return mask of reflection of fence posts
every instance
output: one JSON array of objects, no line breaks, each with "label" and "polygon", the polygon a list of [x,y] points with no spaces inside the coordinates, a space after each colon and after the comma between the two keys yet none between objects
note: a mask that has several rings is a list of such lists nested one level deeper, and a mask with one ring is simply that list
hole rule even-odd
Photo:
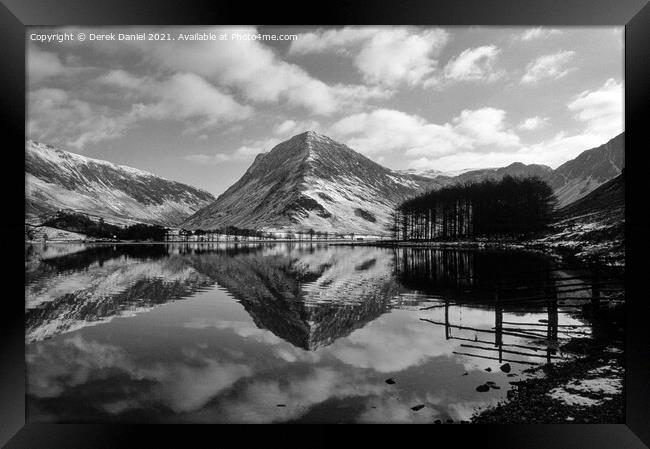
[{"label": "reflection of fence posts", "polygon": [[498,347],[499,351],[499,361],[501,364],[503,349],[503,309],[499,301],[499,297],[498,288],[495,288],[493,295],[493,297],[495,304],[495,347]]},{"label": "reflection of fence posts", "polygon": [[599,270],[599,266],[597,263],[592,270],[593,279],[592,280],[592,298],[591,303],[593,307],[598,307],[600,302],[600,295]]},{"label": "reflection of fence posts", "polygon": [[445,294],[445,337],[448,341],[451,337],[451,329],[449,325],[449,296]]},{"label": "reflection of fence posts", "polygon": [[[547,303],[548,326],[547,327],[547,340],[556,344],[558,340],[558,314],[557,291],[547,288],[549,299]],[[549,345],[547,347],[547,363],[551,363],[552,356],[556,355],[556,348]]]}]

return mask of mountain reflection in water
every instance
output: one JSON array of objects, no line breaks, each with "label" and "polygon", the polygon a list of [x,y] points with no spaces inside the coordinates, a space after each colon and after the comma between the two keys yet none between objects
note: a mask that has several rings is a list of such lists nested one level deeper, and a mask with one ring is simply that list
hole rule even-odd
[{"label": "mountain reflection in water", "polygon": [[[26,247],[26,325],[29,417],[31,421],[226,422],[431,422],[436,419],[468,419],[474,411],[504,397],[510,380],[498,367],[508,360],[514,373],[533,365],[572,356],[561,351],[561,343],[574,336],[591,337],[592,325],[579,314],[580,295],[592,294],[587,282],[593,273],[566,269],[541,256],[524,252],[344,247],[305,244],[201,245],[38,245]],[[502,388],[480,393],[475,386],[493,379]],[[515,298],[541,298],[523,303]],[[426,406],[416,411],[410,409],[420,403]],[[385,382],[389,376],[397,382],[392,385]]]}]

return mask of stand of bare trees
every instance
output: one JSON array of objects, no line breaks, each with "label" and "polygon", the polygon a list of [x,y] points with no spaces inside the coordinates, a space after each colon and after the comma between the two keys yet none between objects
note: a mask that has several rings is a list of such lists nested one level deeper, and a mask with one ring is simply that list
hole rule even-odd
[{"label": "stand of bare trees", "polygon": [[391,230],[394,238],[401,240],[423,240],[486,237],[492,238],[517,237],[542,230],[548,222],[555,201],[551,187],[545,182],[537,177],[519,178],[507,176],[498,181],[490,180],[470,184],[447,186],[438,190],[426,192],[403,202],[395,209]]}]

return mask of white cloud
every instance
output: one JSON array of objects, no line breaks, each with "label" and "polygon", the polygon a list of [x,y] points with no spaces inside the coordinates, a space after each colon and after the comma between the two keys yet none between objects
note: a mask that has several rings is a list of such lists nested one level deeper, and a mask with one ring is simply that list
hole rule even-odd
[{"label": "white cloud", "polygon": [[243,145],[230,152],[218,152],[212,155],[204,154],[195,154],[183,156],[185,160],[201,164],[217,165],[221,163],[249,161],[253,159],[256,155],[270,151],[275,146],[282,141],[276,137],[272,137],[267,139],[248,141]]},{"label": "white cloud", "polygon": [[273,127],[273,131],[275,135],[281,137],[285,136],[289,137],[310,130],[315,131],[319,130],[321,125],[317,121],[311,120],[298,121],[289,119]]},{"label": "white cloud", "polygon": [[94,106],[87,102],[70,97],[68,93],[60,89],[42,88],[28,93],[28,109],[29,113],[28,130],[29,137],[44,141],[61,143],[78,149],[82,148],[88,143],[93,143],[121,136],[130,125],[128,118],[116,116],[106,107]]},{"label": "white cloud", "polygon": [[624,92],[622,82],[617,82],[613,79],[608,79],[599,89],[590,91],[588,90],[583,92],[577,96],[567,105],[568,109],[574,113],[576,119],[586,124],[586,133],[602,135],[610,138],[622,132],[624,128]]},{"label": "white cloud", "polygon": [[449,79],[460,81],[477,81],[481,80],[490,82],[500,78],[504,75],[503,71],[494,70],[495,63],[500,51],[497,47],[492,45],[463,50],[456,58],[449,61],[445,68],[445,77]]},{"label": "white cloud", "polygon": [[454,118],[455,127],[455,131],[470,138],[474,146],[485,146],[490,145],[500,147],[511,147],[519,144],[519,138],[513,131],[506,128],[505,117],[506,114],[504,110],[487,107],[476,110],[463,110],[459,117]]},{"label": "white cloud", "polygon": [[405,29],[386,29],[375,34],[359,52],[355,59],[355,63],[367,82],[393,86],[403,83],[410,85],[415,85],[426,80],[434,73],[437,61],[431,56],[446,43],[447,33],[441,30],[429,30],[419,33],[412,33]]},{"label": "white cloud", "polygon": [[541,56],[529,63],[526,67],[526,72],[520,81],[524,84],[534,84],[545,79],[558,79],[567,75],[573,69],[567,66],[572,60],[575,54],[575,51],[560,51],[555,53]]},{"label": "white cloud", "polygon": [[[426,155],[410,162],[410,168],[449,170],[506,166],[514,162],[520,162],[528,164],[545,164],[554,168],[569,160],[574,158],[584,151],[601,145],[622,132],[624,127],[623,83],[610,78],[598,89],[585,91],[576,96],[567,104],[567,108],[574,113],[577,120],[585,124],[583,132],[570,135],[564,132],[559,132],[549,139],[533,144],[521,146],[513,146],[514,150],[504,149],[500,151],[481,152],[460,148],[458,152],[438,156]],[[535,116],[525,120],[517,126],[521,129],[537,129],[547,123],[547,119]]]},{"label": "white cloud", "polygon": [[98,82],[105,85],[117,87],[125,89],[140,89],[146,86],[148,80],[145,78],[138,77],[122,69],[117,69],[109,71],[97,79]]},{"label": "white cloud", "polygon": [[447,43],[449,33],[440,29],[425,29],[409,27],[394,27],[364,28],[347,27],[342,29],[332,30],[325,30],[300,35],[298,40],[292,42],[289,53],[298,54],[315,53],[333,51],[351,56],[356,67],[367,83],[394,87],[402,83],[411,86],[429,82],[437,67],[436,55]]},{"label": "white cloud", "polygon": [[[377,98],[384,98],[391,93],[378,89],[369,89],[362,86],[329,85],[311,76],[301,67],[281,60],[271,48],[257,41],[249,40],[230,40],[226,42],[214,41],[204,41],[192,42],[191,46],[184,42],[177,41],[163,42],[154,47],[142,45],[141,51],[161,66],[172,70],[194,72],[221,86],[235,90],[248,100],[255,102],[282,104],[287,102],[290,106],[306,108],[313,113],[321,115],[328,115],[345,106],[357,108],[360,103]],[[205,32],[252,34],[256,33],[256,28],[215,28]]]},{"label": "white cloud", "polygon": [[292,41],[289,51],[292,54],[299,54],[320,53],[330,51],[335,51],[350,54],[349,50],[352,46],[360,43],[370,38],[377,33],[381,31],[381,28],[373,27],[345,27],[340,29],[321,30],[313,32],[301,33],[297,40]]},{"label": "white cloud", "polygon": [[505,121],[505,111],[492,108],[482,108],[475,110],[465,110],[450,123],[438,124],[428,122],[424,118],[395,110],[380,109],[367,113],[354,114],[344,118],[333,124],[330,129],[332,134],[345,140],[350,147],[367,154],[388,153],[395,151],[403,152],[408,156],[438,156],[455,151],[466,150],[485,146],[510,147],[519,143],[519,139],[515,133],[507,128]]},{"label": "white cloud", "polygon": [[586,133],[571,135],[560,133],[549,139],[538,143],[520,147],[513,151],[496,151],[488,152],[464,151],[435,158],[423,158],[415,160],[411,163],[411,168],[425,169],[456,170],[470,168],[482,168],[507,166],[515,162],[521,162],[525,164],[542,164],[555,168],[565,162],[576,157],[584,151],[601,145],[613,136],[605,137],[600,134]]},{"label": "white cloud", "polygon": [[27,76],[30,81],[35,82],[64,73],[65,69],[63,65],[56,54],[44,51],[35,46],[29,46],[27,54]]},{"label": "white cloud", "polygon": [[281,142],[297,134],[310,130],[320,132],[321,126],[319,122],[314,120],[298,120],[288,119],[276,124],[273,128],[273,134],[270,138],[255,140],[250,140],[244,141],[242,145],[236,149],[230,152],[219,152],[212,155],[200,154],[196,154],[184,156],[183,159],[193,162],[203,164],[212,164],[214,165],[226,162],[235,162],[248,161],[258,154],[270,151],[275,146]]},{"label": "white cloud", "polygon": [[97,79],[98,83],[136,92],[143,101],[132,105],[127,109],[118,109],[81,100],[60,89],[42,88],[29,93],[29,111],[28,134],[32,138],[45,141],[52,141],[82,150],[87,144],[120,137],[129,129],[143,120],[185,120],[190,131],[197,131],[217,124],[249,118],[253,112],[252,107],[239,104],[229,95],[222,92],[199,76],[191,73],[177,73],[161,81],[145,77],[138,77],[122,70],[114,70]]},{"label": "white cloud", "polygon": [[[251,107],[242,105],[235,101],[232,96],[224,93],[199,76],[191,73],[176,73],[166,80],[152,85],[150,89],[151,94],[159,99],[156,103],[141,106],[137,108],[136,115],[141,118],[167,119],[175,117],[185,119],[191,118],[204,120],[203,126],[210,126],[222,121],[227,122],[244,119],[250,117],[253,111]],[[198,126],[195,121],[194,126]]]},{"label": "white cloud", "polygon": [[544,39],[562,34],[561,30],[549,28],[537,27],[528,29],[521,33],[519,37],[522,41],[528,41],[535,40]]},{"label": "white cloud", "polygon": [[350,147],[365,154],[384,153],[395,151],[442,153],[451,151],[455,148],[469,145],[464,139],[455,133],[452,126],[448,124],[440,125],[429,123],[421,117],[390,109],[380,109],[367,113],[361,113],[348,116],[338,121],[332,125],[331,130],[334,135],[342,137]]},{"label": "white cloud", "polygon": [[544,117],[535,116],[524,119],[518,126],[519,129],[528,130],[535,130],[540,129],[546,127],[549,123],[549,117]]}]

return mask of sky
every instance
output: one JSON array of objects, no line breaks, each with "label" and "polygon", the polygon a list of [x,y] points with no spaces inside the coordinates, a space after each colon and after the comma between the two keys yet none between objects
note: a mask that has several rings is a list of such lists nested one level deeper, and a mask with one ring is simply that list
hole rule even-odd
[{"label": "sky", "polygon": [[[624,27],[368,27],[103,27],[30,27],[27,31],[27,138],[91,157],[141,169],[220,194],[243,175],[256,155],[301,132],[311,130],[329,136],[389,168],[446,171],[504,166],[514,162],[545,164],[555,168],[585,150],[601,145],[624,130]],[[120,36],[155,33],[170,40],[121,40]],[[113,32],[115,40],[90,39]],[[211,37],[215,40],[187,40],[193,37]]]}]

